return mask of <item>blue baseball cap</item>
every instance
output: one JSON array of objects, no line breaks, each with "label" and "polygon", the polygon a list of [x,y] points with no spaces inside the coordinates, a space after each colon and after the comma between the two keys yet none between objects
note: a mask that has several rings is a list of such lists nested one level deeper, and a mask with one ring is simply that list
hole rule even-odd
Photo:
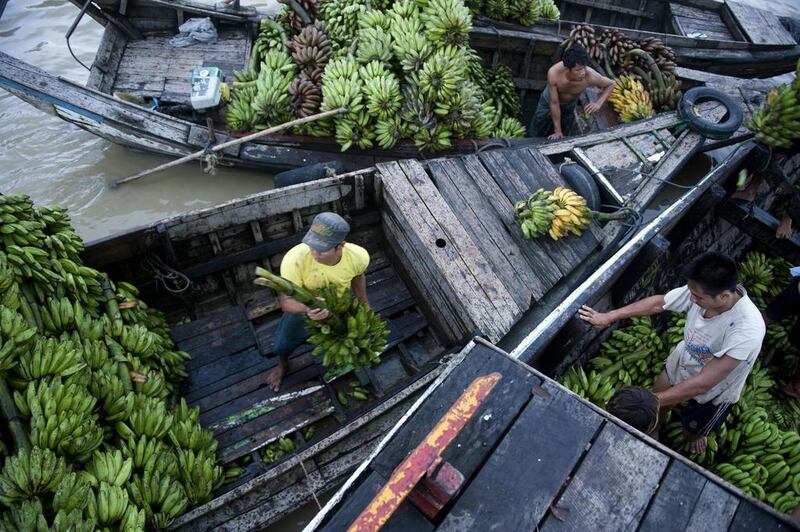
[{"label": "blue baseball cap", "polygon": [[318,252],[324,252],[333,248],[344,240],[350,231],[350,226],[342,217],[335,213],[331,212],[324,212],[317,215],[314,219],[310,228],[304,237],[302,242]]}]

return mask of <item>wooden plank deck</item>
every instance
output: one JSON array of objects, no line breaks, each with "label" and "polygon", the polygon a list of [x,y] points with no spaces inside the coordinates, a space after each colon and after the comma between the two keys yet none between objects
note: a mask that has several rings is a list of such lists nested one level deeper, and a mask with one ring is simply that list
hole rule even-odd
[{"label": "wooden plank deck", "polygon": [[219,41],[214,44],[195,44],[181,49],[169,45],[170,36],[149,36],[145,39],[128,41],[118,65],[112,87],[113,91],[139,94],[149,97],[157,97],[166,102],[182,103],[188,100],[191,88],[190,84],[191,68],[198,66],[215,66],[220,68],[227,79],[233,79],[233,71],[242,69],[248,61],[250,53],[250,39],[243,29],[219,28]]},{"label": "wooden plank deck", "polygon": [[783,515],[595,407],[535,370],[479,343],[468,346],[454,361],[445,378],[410,415],[349,484],[343,497],[324,516],[317,529],[344,530],[351,524],[411,450],[416,447],[474,378],[497,371],[503,375],[497,386],[441,456],[465,475],[465,482],[456,497],[433,521],[423,517],[409,498],[401,504],[398,516],[389,518],[384,530],[408,530],[409,519],[415,519],[415,529],[446,531],[527,530],[795,530],[799,528]]},{"label": "wooden plank deck", "polygon": [[792,45],[796,44],[795,40],[783,26],[777,16],[773,13],[731,0],[726,0],[725,4],[736,21],[751,42],[759,44],[781,44]]},{"label": "wooden plank deck", "polygon": [[548,239],[529,241],[523,237],[514,216],[514,204],[541,188],[551,189],[566,185],[551,162],[534,148],[492,150],[478,155],[429,161],[426,168],[414,161],[378,164],[378,177],[382,183],[383,219],[387,239],[398,257],[402,257],[405,273],[419,294],[424,295],[441,319],[443,332],[453,343],[479,332],[495,341],[500,339],[530,306],[597,249],[603,234],[596,222],[579,238],[570,238],[568,242],[555,242]]}]

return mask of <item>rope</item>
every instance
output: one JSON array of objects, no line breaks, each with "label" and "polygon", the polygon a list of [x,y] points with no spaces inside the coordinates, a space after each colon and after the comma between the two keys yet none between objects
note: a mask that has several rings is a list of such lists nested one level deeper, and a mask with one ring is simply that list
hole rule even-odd
[{"label": "rope", "polygon": [[217,155],[209,150],[207,152],[202,159],[203,172],[206,174],[216,175],[216,171],[217,167],[218,159]]},{"label": "rope", "polygon": [[307,483],[307,488],[309,492],[312,496],[320,511],[323,509],[314,490],[312,486],[312,482],[310,477],[306,469],[302,460],[297,456],[296,458],[304,473]]},{"label": "rope", "polygon": [[478,154],[488,149],[493,148],[510,148],[512,143],[507,139],[497,139],[493,142],[491,142],[479,147],[477,143],[474,139],[470,139],[473,145],[474,150],[474,154]]},{"label": "rope", "polygon": [[155,280],[163,285],[166,290],[174,294],[179,294],[187,290],[192,286],[192,282],[186,275],[164,263],[162,259],[157,255],[153,254],[148,254],[147,258],[142,263],[143,269],[152,275]]}]

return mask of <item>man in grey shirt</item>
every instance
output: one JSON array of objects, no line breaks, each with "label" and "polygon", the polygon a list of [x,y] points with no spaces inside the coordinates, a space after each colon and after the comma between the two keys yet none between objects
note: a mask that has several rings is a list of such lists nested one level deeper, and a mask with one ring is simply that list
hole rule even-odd
[{"label": "man in grey shirt", "polygon": [[603,314],[585,305],[579,312],[580,317],[597,328],[604,328],[617,321],[637,316],[650,316],[667,310],[686,314],[684,340],[677,345],[667,359],[664,370],[655,382],[653,390],[658,398],[661,411],[660,419],[673,406],[686,402],[681,412],[683,426],[692,452],[704,453],[708,434],[722,424],[730,409],[738,400],[746,380],[759,354],[766,329],[763,319],[758,309],[738,282],[738,274],[735,262],[724,254],[709,252],[696,257],[683,271],[688,283],[663,295],[655,295]]}]

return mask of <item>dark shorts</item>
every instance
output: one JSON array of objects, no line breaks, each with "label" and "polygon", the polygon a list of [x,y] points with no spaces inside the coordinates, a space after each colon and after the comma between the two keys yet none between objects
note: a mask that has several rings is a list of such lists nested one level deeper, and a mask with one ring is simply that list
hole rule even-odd
[{"label": "dark shorts", "polygon": [[305,316],[298,314],[292,314],[284,313],[277,328],[272,351],[268,356],[284,356],[288,357],[297,347],[304,343],[309,336],[305,324]]},{"label": "dark shorts", "polygon": [[707,436],[710,432],[719,428],[725,420],[731,409],[732,404],[728,403],[714,404],[710,402],[702,404],[692,399],[688,403],[681,411],[682,424],[685,431],[693,435],[702,436]]},{"label": "dark shorts", "polygon": [[[533,123],[529,136],[536,137],[546,137],[554,133],[554,129],[550,109],[550,105],[549,86],[541,94],[534,116]],[[577,101],[560,105],[562,133],[567,136],[574,128],[575,119],[574,112],[576,107]]]},{"label": "dark shorts", "polygon": [[[792,316],[796,316],[800,314],[800,290],[798,287],[800,284],[800,278],[795,278],[791,284],[774,298],[774,299],[767,307],[765,312],[770,321],[777,322]],[[795,348],[800,348],[800,320],[798,320],[789,333],[788,340]]]}]

